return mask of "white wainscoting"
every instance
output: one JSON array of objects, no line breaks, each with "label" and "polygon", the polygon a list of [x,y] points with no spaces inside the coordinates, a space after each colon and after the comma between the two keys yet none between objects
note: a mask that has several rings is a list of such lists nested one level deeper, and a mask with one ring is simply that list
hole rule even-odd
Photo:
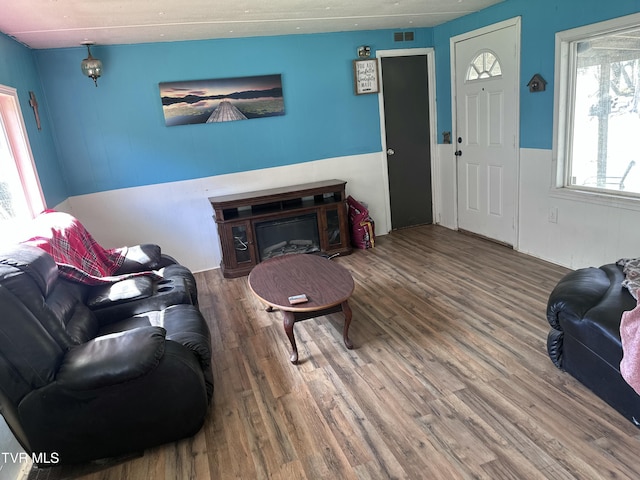
[{"label": "white wainscoting", "polygon": [[388,218],[386,201],[388,197],[383,152],[328,159],[286,166],[155,185],[123,189],[73,197],[56,208],[74,215],[81,221],[101,245],[107,248],[143,243],[157,243],[166,252],[193,271],[201,271],[219,267],[221,257],[219,240],[208,198],[218,195],[251,191],[328,179],[339,179],[347,181],[346,193],[367,204],[372,217],[376,223],[376,233],[380,235],[388,233],[390,222]]},{"label": "white wainscoting", "polygon": [[437,157],[436,160],[438,167],[436,170],[438,177],[434,179],[434,183],[439,181],[439,188],[436,190],[439,194],[439,198],[434,201],[436,208],[435,215],[436,223],[451,229],[457,229],[457,211],[456,188],[456,162],[457,158],[454,154],[455,149],[453,144],[439,144],[436,150]]},{"label": "white wainscoting", "polygon": [[[73,197],[57,207],[78,217],[103,246],[112,247],[145,242],[154,242],[195,272],[218,267],[220,262],[219,240],[208,197],[222,194],[242,192],[335,178],[347,181],[347,193],[368,204],[379,236],[390,231],[387,200],[388,196],[384,155],[379,153],[329,159],[287,166],[164,184],[118,190]],[[522,252],[570,268],[601,265],[625,257],[640,257],[638,230],[640,223],[640,211],[611,204],[596,204],[553,195],[551,188],[552,170],[552,150],[521,149],[518,250]],[[455,193],[455,159],[452,145],[439,145],[437,151],[439,194],[436,204],[436,222],[448,228],[457,229]],[[557,207],[557,223],[549,222],[549,210]]]},{"label": "white wainscoting", "polygon": [[[589,202],[575,198],[568,198],[555,194],[551,188],[553,175],[552,166],[552,150],[521,149],[520,209],[519,248],[522,252],[574,269],[611,263],[623,257],[640,257],[639,227],[640,223],[640,211],[617,205],[615,201]],[[550,211],[557,208],[557,223],[550,221]]]},{"label": "white wainscoting", "polygon": [[[544,149],[521,149],[520,154],[518,251],[573,269],[610,263],[625,257],[640,257],[640,211],[613,201],[590,202],[557,194],[551,189],[553,176],[552,151]],[[453,145],[438,145],[438,165],[440,188],[440,207],[436,217],[441,225],[453,229],[457,229],[456,183],[455,160]],[[557,211],[557,223],[550,221],[550,210]]]}]

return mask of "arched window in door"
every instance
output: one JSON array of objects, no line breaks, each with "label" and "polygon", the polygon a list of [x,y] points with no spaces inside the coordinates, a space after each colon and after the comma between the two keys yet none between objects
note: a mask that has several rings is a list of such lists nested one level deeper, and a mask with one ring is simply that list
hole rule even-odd
[{"label": "arched window in door", "polygon": [[484,50],[477,54],[469,65],[465,81],[471,81],[501,76],[502,74],[500,63],[498,59],[494,53],[488,50]]}]

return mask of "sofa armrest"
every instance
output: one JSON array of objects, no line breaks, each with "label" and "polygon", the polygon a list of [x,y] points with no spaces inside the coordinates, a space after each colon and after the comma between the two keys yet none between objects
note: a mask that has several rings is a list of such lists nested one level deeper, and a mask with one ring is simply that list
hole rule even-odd
[{"label": "sofa armrest", "polygon": [[142,244],[128,247],[123,264],[120,267],[115,273],[117,275],[138,272],[156,270],[162,266],[163,262],[163,257],[161,253],[161,248],[155,244]]},{"label": "sofa armrest", "polygon": [[605,271],[599,268],[591,267],[573,271],[564,276],[550,294],[547,306],[547,319],[552,328],[561,331],[560,317],[564,316],[575,319],[580,319],[603,298],[611,286],[611,280]]},{"label": "sofa armrest", "polygon": [[90,309],[94,310],[150,297],[154,294],[154,281],[152,277],[148,276],[137,276],[108,284],[98,285],[89,287],[87,297],[84,302]]},{"label": "sofa armrest", "polygon": [[88,342],[72,348],[66,354],[56,377],[56,381],[61,387],[73,390],[85,390],[103,387],[132,380],[142,376],[156,368],[164,354],[166,332],[164,328],[149,326],[98,337]]},{"label": "sofa armrest", "polygon": [[556,367],[562,369],[563,352],[564,332],[552,328],[549,332],[547,338],[547,351],[550,358]]}]

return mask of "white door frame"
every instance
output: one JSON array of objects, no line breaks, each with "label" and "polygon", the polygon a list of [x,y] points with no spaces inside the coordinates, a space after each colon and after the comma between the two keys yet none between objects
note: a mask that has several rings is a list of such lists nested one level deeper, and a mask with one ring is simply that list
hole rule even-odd
[{"label": "white door frame", "polygon": [[[514,187],[515,192],[514,225],[514,250],[518,250],[519,238],[519,207],[520,177],[520,142],[519,138],[520,126],[520,87],[521,53],[521,18],[520,16],[509,19],[458,35],[450,38],[451,96],[452,122],[452,142],[454,146],[453,151],[457,150],[457,140],[458,136],[457,125],[456,56],[455,44],[462,41],[508,27],[515,26],[518,41],[515,46],[516,50],[515,54],[517,67],[515,72],[516,92],[515,106],[516,114],[515,143],[516,165],[515,171],[516,183]],[[454,223],[457,230],[459,228],[458,211],[458,181],[457,168],[454,168],[454,203]],[[457,165],[458,156],[453,158]]]},{"label": "white door frame", "polygon": [[385,57],[411,56],[426,55],[427,67],[428,94],[429,126],[431,169],[432,206],[434,222],[437,217],[436,212],[440,212],[440,182],[435,180],[439,178],[439,170],[436,158],[436,96],[434,48],[414,48],[410,49],[376,50],[380,75],[380,89],[378,97],[380,116],[380,125],[382,152],[383,157],[382,161],[384,189],[385,213],[387,224],[387,232],[392,229],[389,187],[387,151],[383,84],[382,79],[384,75],[381,59]]}]

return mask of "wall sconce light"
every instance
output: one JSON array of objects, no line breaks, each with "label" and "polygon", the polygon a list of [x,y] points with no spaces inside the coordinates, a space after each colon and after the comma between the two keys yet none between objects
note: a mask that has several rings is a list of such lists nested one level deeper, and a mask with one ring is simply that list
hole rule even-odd
[{"label": "wall sconce light", "polygon": [[96,44],[93,42],[83,42],[82,45],[87,45],[88,54],[87,58],[83,59],[81,63],[81,69],[83,74],[92,79],[97,87],[97,79],[101,76],[102,72],[102,62],[98,59],[94,58],[91,54],[90,50],[90,46]]},{"label": "wall sconce light", "polygon": [[359,58],[369,58],[371,54],[371,50],[370,46],[359,46],[357,50],[357,54]]}]

